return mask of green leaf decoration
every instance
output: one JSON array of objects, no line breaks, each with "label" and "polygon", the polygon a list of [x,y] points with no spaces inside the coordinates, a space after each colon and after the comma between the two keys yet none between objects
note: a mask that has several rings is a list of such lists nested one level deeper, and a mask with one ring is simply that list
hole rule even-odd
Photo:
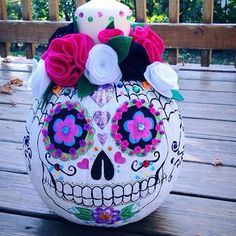
[{"label": "green leaf decoration", "polygon": [[107,46],[108,45],[113,48],[116,52],[118,56],[118,59],[119,63],[123,61],[128,56],[130,47],[132,41],[132,37],[126,36],[117,36],[112,38],[107,42]]},{"label": "green leaf decoration", "polygon": [[109,23],[106,28],[107,29],[111,29],[115,28],[114,22],[114,18],[111,18]]},{"label": "green leaf decoration", "polygon": [[98,86],[90,83],[87,78],[83,75],[79,78],[77,86],[77,93],[78,97],[85,97],[91,94],[96,90]]},{"label": "green leaf decoration", "polygon": [[75,211],[73,213],[78,219],[86,221],[90,221],[94,220],[92,218],[92,211],[89,209],[77,207],[76,206],[73,210]]},{"label": "green leaf decoration", "polygon": [[34,58],[37,62],[39,62],[41,58],[40,57],[40,56],[36,54],[35,53]]},{"label": "green leaf decoration", "polygon": [[77,16],[75,16],[74,12],[72,16],[73,19],[74,31],[78,33],[79,33],[79,29],[77,20]]},{"label": "green leaf decoration", "polygon": [[122,209],[121,210],[120,215],[122,219],[122,220],[126,220],[134,216],[137,212],[132,212],[132,211],[134,204],[133,204],[131,205],[130,205]]},{"label": "green leaf decoration", "polygon": [[146,25],[142,22],[131,22],[130,25],[131,28],[135,29],[137,26],[143,27]]},{"label": "green leaf decoration", "polygon": [[184,98],[178,90],[171,90],[172,94],[172,99],[174,99],[178,101],[183,101],[184,99]]}]

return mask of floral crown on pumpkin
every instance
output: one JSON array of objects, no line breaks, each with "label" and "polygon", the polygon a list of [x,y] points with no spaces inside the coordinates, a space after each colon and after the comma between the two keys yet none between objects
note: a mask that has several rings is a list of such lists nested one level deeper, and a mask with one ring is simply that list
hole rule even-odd
[{"label": "floral crown on pumpkin", "polygon": [[92,38],[85,34],[79,32],[78,28],[75,21],[69,25],[58,29],[49,40],[49,46],[47,50],[41,57],[45,63],[45,69],[48,76],[52,82],[51,84],[63,87],[77,87],[77,92],[79,97],[83,97],[92,94],[97,88],[100,85],[119,82],[120,80],[129,81],[134,80],[142,83],[149,84],[158,92],[163,96],[177,100],[184,100],[178,89],[178,77],[175,71],[167,65],[163,64],[162,55],[164,51],[164,43],[160,36],[159,36],[147,26],[144,26],[144,24],[136,23],[131,24],[131,28],[129,36],[124,36],[123,31],[114,27],[114,20],[112,20],[106,28],[99,32],[98,37],[100,44],[95,44]]}]

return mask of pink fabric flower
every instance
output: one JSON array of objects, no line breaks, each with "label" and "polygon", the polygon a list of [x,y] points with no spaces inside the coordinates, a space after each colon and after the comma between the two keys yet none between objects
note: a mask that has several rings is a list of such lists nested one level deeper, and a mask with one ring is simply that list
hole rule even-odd
[{"label": "pink fabric flower", "polygon": [[132,144],[135,144],[139,142],[140,140],[141,139],[146,142],[150,141],[152,137],[152,135],[151,131],[154,127],[154,122],[152,118],[148,117],[144,117],[144,116],[143,112],[139,111],[135,113],[133,117],[133,120],[129,120],[124,123],[124,129],[128,132],[130,133],[129,139]]},{"label": "pink fabric flower", "polygon": [[61,119],[57,119],[53,125],[53,129],[55,132],[54,139],[56,143],[60,144],[64,143],[64,145],[72,147],[75,143],[75,137],[79,137],[81,136],[83,131],[81,127],[81,126],[75,124],[75,118],[71,115],[67,115],[64,120]]},{"label": "pink fabric flower", "polygon": [[51,80],[58,85],[63,87],[67,87],[74,86],[77,82],[79,78],[84,72],[85,66],[88,56],[89,51],[94,46],[94,42],[88,35],[77,33],[79,34],[69,34],[63,37],[54,39],[51,43],[46,53],[44,53],[42,57],[45,61],[45,65],[46,71]]},{"label": "pink fabric flower", "polygon": [[99,32],[98,37],[99,41],[102,43],[106,44],[108,40],[109,41],[112,38],[118,36],[123,36],[124,34],[124,32],[122,30],[115,28],[111,29],[105,29]]},{"label": "pink fabric flower", "polygon": [[131,29],[130,34],[131,37],[133,37],[133,41],[143,46],[147,52],[150,62],[151,63],[158,61],[162,62],[162,55],[164,51],[164,43],[162,39],[156,33],[149,28],[151,27],[146,26],[143,28],[138,26],[138,27],[135,28],[135,30]]}]

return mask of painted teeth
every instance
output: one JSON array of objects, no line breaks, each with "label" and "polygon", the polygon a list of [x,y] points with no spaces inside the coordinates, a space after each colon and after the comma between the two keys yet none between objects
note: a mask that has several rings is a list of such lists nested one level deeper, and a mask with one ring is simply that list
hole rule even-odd
[{"label": "painted teeth", "polygon": [[43,183],[46,189],[54,189],[57,196],[67,201],[74,202],[79,205],[83,205],[89,207],[93,206],[97,207],[101,207],[103,206],[107,207],[115,205],[115,206],[126,203],[131,202],[137,201],[138,199],[147,197],[147,196],[152,194],[162,187],[160,184],[156,183],[156,180],[154,176],[151,177],[147,180],[143,180],[139,182],[135,182],[134,184],[129,183],[124,186],[118,185],[113,188],[111,186],[97,187],[99,186],[92,187],[86,186],[82,187],[78,185],[73,185],[69,183],[64,183],[57,180],[53,182],[55,182],[55,186],[51,184],[52,180],[49,176],[44,176]]}]

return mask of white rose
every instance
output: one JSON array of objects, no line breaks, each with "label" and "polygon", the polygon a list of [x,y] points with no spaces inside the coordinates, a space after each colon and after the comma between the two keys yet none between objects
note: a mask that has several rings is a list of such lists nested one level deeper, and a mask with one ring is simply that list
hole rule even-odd
[{"label": "white rose", "polygon": [[160,62],[155,62],[148,66],[147,66],[146,70],[144,74],[145,79],[149,82],[152,87],[162,95],[169,98],[172,98],[172,91],[170,90],[177,90],[179,89],[178,82],[178,76],[176,72],[168,65]]},{"label": "white rose", "polygon": [[103,85],[109,83],[113,83],[117,82],[122,78],[122,74],[118,64],[118,57],[116,52],[110,46],[103,44],[97,44],[90,50],[87,62],[86,63],[86,68],[84,74],[89,81],[93,84],[98,85]]},{"label": "white rose", "polygon": [[51,81],[46,72],[45,68],[45,64],[44,60],[40,60],[39,62],[34,61],[34,65],[32,73],[29,79],[29,80],[31,83],[32,93],[34,97],[40,100],[48,87]]}]

